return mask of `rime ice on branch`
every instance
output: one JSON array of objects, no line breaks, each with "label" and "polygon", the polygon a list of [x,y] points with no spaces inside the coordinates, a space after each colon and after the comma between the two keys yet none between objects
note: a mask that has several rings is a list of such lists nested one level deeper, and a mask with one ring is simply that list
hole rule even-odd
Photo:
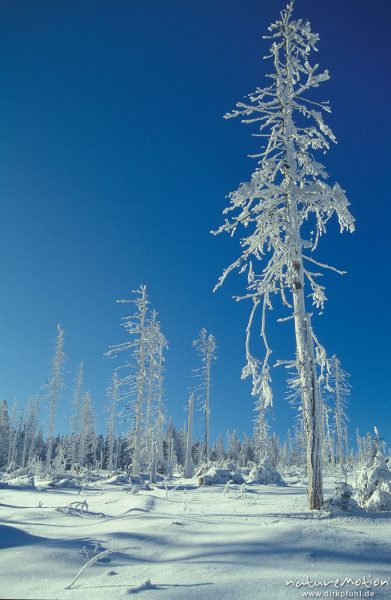
[{"label": "rime ice on branch", "polygon": [[[296,368],[300,382],[307,446],[308,494],[310,508],[320,508],[322,504],[321,445],[322,410],[316,364],[318,355],[325,358],[312,330],[311,319],[304,299],[309,295],[315,307],[322,309],[325,299],[325,288],[319,281],[323,268],[343,273],[315,259],[313,255],[331,217],[337,216],[341,231],[354,231],[354,220],[349,211],[349,203],[340,184],[328,185],[325,167],[316,160],[314,153],[318,150],[324,152],[329,149],[330,141],[336,142],[334,135],[323,119],[323,112],[331,112],[328,103],[314,100],[311,91],[329,78],[328,70],[319,71],[319,64],[310,64],[310,54],[315,51],[319,36],[311,31],[310,24],[302,19],[294,20],[292,16],[294,2],[290,2],[277,21],[269,27],[270,35],[265,37],[273,41],[267,58],[272,61],[273,71],[269,76],[270,86],[259,88],[236,105],[236,109],[224,117],[240,117],[244,123],[259,125],[259,132],[255,134],[266,142],[257,156],[258,165],[249,182],[241,184],[237,190],[229,194],[230,205],[223,211],[227,216],[224,223],[215,233],[228,232],[232,237],[242,225],[248,233],[240,239],[242,253],[223,273],[216,287],[220,286],[234,268],[247,273],[247,294],[243,297],[250,299],[253,305],[247,330],[246,353],[247,363],[243,371],[243,377],[251,375],[253,380],[253,394],[261,398],[264,405],[271,404],[269,364],[270,351],[265,332],[266,309],[271,308],[273,295],[280,295],[283,305],[291,310],[294,321],[296,344],[296,360],[290,363]],[[250,332],[256,309],[260,305],[262,309],[261,334],[266,346],[266,356],[261,362],[250,353]],[[256,266],[262,261],[263,268],[259,271]]]}]

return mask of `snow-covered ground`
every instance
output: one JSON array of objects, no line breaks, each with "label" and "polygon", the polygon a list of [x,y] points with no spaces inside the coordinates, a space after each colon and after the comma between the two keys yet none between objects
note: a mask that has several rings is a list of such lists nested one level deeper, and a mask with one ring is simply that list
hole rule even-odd
[{"label": "snow-covered ground", "polygon": [[[376,578],[391,581],[391,512],[353,517],[331,517],[326,512],[318,514],[306,510],[305,485],[298,483],[285,487],[246,485],[242,498],[239,484],[224,492],[224,486],[197,487],[195,480],[175,480],[176,489],[156,488],[133,495],[127,485],[96,485],[78,496],[77,490],[63,489],[40,491],[32,489],[0,489],[0,599],[111,599],[139,592],[143,598],[164,599],[195,599],[224,598],[245,600],[268,599],[296,599],[313,590],[307,585],[296,587],[286,581],[324,580]],[[93,555],[98,542],[98,552],[108,549],[115,552],[87,567],[71,589],[66,589],[81,568]],[[348,584],[335,587],[331,585],[315,590],[332,598],[331,593],[361,590],[362,597],[370,597],[366,586],[355,588]],[[68,514],[60,509],[70,503],[87,500],[88,510],[81,514],[77,510]],[[391,598],[391,586],[371,587],[375,598]],[[328,491],[333,491],[329,480]]]}]

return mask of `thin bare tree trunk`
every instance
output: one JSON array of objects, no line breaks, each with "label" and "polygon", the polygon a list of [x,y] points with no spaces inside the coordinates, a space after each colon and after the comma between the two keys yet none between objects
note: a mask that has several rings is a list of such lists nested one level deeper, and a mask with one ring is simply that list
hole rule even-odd
[{"label": "thin bare tree trunk", "polygon": [[190,396],[188,406],[188,419],[187,426],[186,449],[186,453],[184,475],[186,478],[190,478],[192,475],[192,458],[191,454],[192,446],[192,435],[193,423],[194,401],[194,392]]}]

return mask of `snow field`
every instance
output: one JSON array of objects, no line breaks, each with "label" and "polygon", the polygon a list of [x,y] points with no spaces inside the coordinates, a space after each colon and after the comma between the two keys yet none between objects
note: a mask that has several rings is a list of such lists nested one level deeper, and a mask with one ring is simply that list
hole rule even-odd
[{"label": "snow field", "polygon": [[[391,548],[391,513],[357,517],[331,517],[325,512],[313,512],[306,509],[305,488],[303,484],[280,487],[261,485],[247,485],[241,498],[239,485],[231,485],[224,491],[224,485],[197,487],[195,481],[180,479],[168,489],[157,488],[134,495],[129,492],[130,486],[103,485],[103,491],[85,491],[84,495],[65,489],[42,492],[25,489],[0,489],[1,599],[110,599],[140,593],[143,598],[164,599],[210,599],[220,595],[232,599],[294,599],[303,597],[302,590],[286,586],[286,580],[324,579],[376,577],[390,580]],[[87,567],[71,589],[66,589],[84,564],[97,552],[111,549],[114,553]],[[68,503],[85,501],[89,510],[68,513],[61,511]],[[376,598],[391,598],[390,587],[374,589]]]}]

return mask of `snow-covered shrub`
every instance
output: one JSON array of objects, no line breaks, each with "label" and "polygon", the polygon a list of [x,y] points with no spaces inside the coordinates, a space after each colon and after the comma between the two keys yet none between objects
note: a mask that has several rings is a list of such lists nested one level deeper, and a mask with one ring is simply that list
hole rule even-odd
[{"label": "snow-covered shrub", "polygon": [[133,588],[129,588],[127,591],[127,594],[134,594],[138,593],[142,591],[154,589],[158,589],[158,587],[150,582],[152,581],[150,580],[145,581],[145,582],[138,586]]},{"label": "snow-covered shrub", "polygon": [[97,541],[93,547],[84,545],[83,546],[79,553],[82,556],[89,559],[104,551],[104,549],[99,541]]},{"label": "snow-covered shrub", "polygon": [[391,510],[391,472],[383,454],[378,450],[374,457],[371,465],[365,468],[359,473],[357,483],[357,493],[356,497],[359,505],[372,511],[380,511]]},{"label": "snow-covered shrub", "polygon": [[126,483],[129,482],[129,476],[123,473],[117,473],[119,472],[112,474],[111,473],[109,477],[103,481],[103,483],[108,484]]},{"label": "snow-covered shrub", "polygon": [[2,482],[2,488],[26,488],[34,487],[33,477],[19,477],[21,478],[16,478],[7,480]]},{"label": "snow-covered shrub", "polygon": [[8,467],[6,471],[6,478],[8,479],[12,479],[30,475],[29,469],[25,468],[12,467]]},{"label": "snow-covered shrub", "polygon": [[215,466],[211,466],[205,473],[198,474],[198,480],[200,485],[226,484],[229,482],[238,484],[242,484],[244,482],[243,478],[240,473],[236,471],[236,469],[231,470],[219,468]]},{"label": "snow-covered shrub", "polygon": [[43,477],[46,471],[42,460],[38,457],[37,456],[33,456],[27,463],[27,467],[30,473],[34,475],[36,477]]},{"label": "snow-covered shrub", "polygon": [[75,501],[70,503],[65,507],[65,511],[67,514],[74,513],[78,513],[83,514],[83,512],[88,512],[88,504],[86,500],[82,501]]},{"label": "snow-covered shrub", "polygon": [[34,478],[34,484],[36,488],[40,490],[50,488],[61,488],[76,489],[81,488],[77,478],[71,477],[64,477],[60,474],[55,474],[50,477],[40,476]]},{"label": "snow-covered shrub", "polygon": [[34,478],[28,469],[16,468],[18,469],[13,470],[9,472],[8,469],[4,477],[4,482],[10,487],[34,487]]},{"label": "snow-covered shrub", "polygon": [[384,489],[380,488],[376,489],[366,503],[366,508],[370,511],[391,511],[391,493],[385,489]]},{"label": "snow-covered shrub", "polygon": [[357,502],[353,497],[353,488],[348,484],[342,481],[337,487],[332,497],[324,503],[324,508],[330,510],[334,514],[357,514],[364,511],[360,507]]},{"label": "snow-covered shrub", "polygon": [[265,458],[260,465],[254,465],[251,471],[248,479],[248,483],[268,484],[272,484],[282,486],[287,486],[281,475],[275,468],[271,463],[269,459]]}]

